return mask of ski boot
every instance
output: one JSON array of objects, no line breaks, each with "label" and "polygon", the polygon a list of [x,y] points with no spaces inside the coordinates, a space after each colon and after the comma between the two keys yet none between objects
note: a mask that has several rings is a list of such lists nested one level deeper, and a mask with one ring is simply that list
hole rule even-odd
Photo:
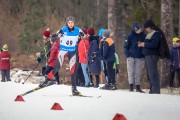
[{"label": "ski boot", "polygon": [[46,77],[44,82],[40,84],[39,83],[39,87],[44,87],[49,86],[55,84],[56,84],[56,80],[53,79],[51,80]]},{"label": "ski boot", "polygon": [[76,88],[75,86],[72,86],[72,95],[74,96],[78,95],[76,96],[80,95],[80,93]]},{"label": "ski boot", "polygon": [[145,92],[141,90],[140,85],[136,85],[136,92],[145,93]]},{"label": "ski boot", "polygon": [[133,84],[130,84],[130,86],[129,91],[131,92],[135,91],[133,89]]},{"label": "ski boot", "polygon": [[111,90],[117,90],[116,84],[112,84],[111,86]]},{"label": "ski boot", "polygon": [[109,90],[111,89],[111,85],[108,83],[107,83],[102,87],[100,87],[100,89]]}]

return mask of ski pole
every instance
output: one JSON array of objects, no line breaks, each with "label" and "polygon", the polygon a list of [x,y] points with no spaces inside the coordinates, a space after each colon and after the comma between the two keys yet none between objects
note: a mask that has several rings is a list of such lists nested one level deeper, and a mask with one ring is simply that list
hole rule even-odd
[{"label": "ski pole", "polygon": [[24,84],[27,80],[32,74],[37,67],[38,67],[40,63],[38,63],[29,75],[26,79],[22,84]]},{"label": "ski pole", "polygon": [[[38,67],[40,63],[39,62],[30,74],[22,84],[24,84],[27,80],[32,74],[37,67]],[[44,56],[44,57],[48,55],[51,50],[54,46],[54,44],[49,50]]]}]

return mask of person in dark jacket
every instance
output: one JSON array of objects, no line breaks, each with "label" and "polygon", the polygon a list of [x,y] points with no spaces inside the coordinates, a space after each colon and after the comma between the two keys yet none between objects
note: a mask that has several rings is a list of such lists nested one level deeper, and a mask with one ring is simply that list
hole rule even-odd
[{"label": "person in dark jacket", "polygon": [[[58,37],[55,33],[54,35],[52,35],[50,39],[51,47],[50,55],[47,63],[47,66],[44,72],[45,76],[46,78],[47,76],[54,68],[56,64],[56,60],[58,59],[59,47],[60,43],[59,42]],[[58,72],[54,75],[54,76],[57,83],[58,84],[60,84]]]},{"label": "person in dark jacket", "polygon": [[133,91],[133,85],[135,80],[136,90],[138,92],[145,93],[141,90],[140,86],[140,82],[142,69],[144,62],[144,57],[142,53],[142,48],[140,47],[138,47],[138,42],[144,42],[145,36],[144,32],[143,32],[137,23],[133,23],[131,27],[131,31],[126,40],[125,41],[124,47],[126,58],[127,56],[127,63],[128,79],[130,87],[130,91]]},{"label": "person in dark jacket", "polygon": [[11,81],[10,76],[10,60],[11,56],[9,52],[8,51],[8,46],[6,43],[4,46],[3,44],[2,52],[0,54],[0,67],[2,79],[1,82]]},{"label": "person in dark jacket", "polygon": [[142,52],[145,57],[145,64],[147,72],[147,78],[149,82],[150,86],[150,90],[149,93],[152,94],[160,94],[160,84],[159,73],[157,68],[157,64],[159,60],[160,55],[158,50],[161,38],[161,34],[155,30],[154,30],[156,26],[153,22],[152,20],[147,20],[144,24],[145,32],[146,30],[147,34],[144,42],[140,42],[138,45],[139,47],[143,47],[143,51]]},{"label": "person in dark jacket", "polygon": [[103,33],[103,39],[105,40],[103,44],[103,59],[105,60],[106,64],[107,71],[108,75],[108,82],[101,88],[104,89],[108,89],[115,90],[117,89],[116,85],[115,74],[115,69],[113,67],[116,60],[115,53],[115,47],[114,40],[110,38],[110,32],[109,30],[105,30]]},{"label": "person in dark jacket", "polygon": [[45,71],[48,59],[50,55],[51,44],[50,41],[50,31],[48,27],[43,33],[43,40],[44,44],[43,49],[41,52],[37,53],[36,52],[37,57],[37,61],[42,67],[42,75],[44,76],[45,75]]},{"label": "person in dark jacket", "polygon": [[[179,91],[180,89],[180,39],[178,38],[173,38],[173,44],[170,49],[170,54],[171,56],[169,61],[170,69],[170,74],[169,89],[169,93],[173,93],[173,89],[174,85],[173,85],[175,73],[176,72],[178,77],[179,85]],[[180,94],[180,91],[179,92]]]},{"label": "person in dark jacket", "polygon": [[[90,71],[88,71],[90,75],[90,84],[89,86],[99,87],[100,76],[101,68],[101,64],[99,50],[99,37],[94,35],[95,33],[94,29],[95,28],[91,27],[87,30],[87,35],[89,36],[89,40],[90,44],[88,55],[88,70]],[[94,86],[93,79],[93,75],[95,75],[96,79],[96,83]]]},{"label": "person in dark jacket", "polygon": [[105,29],[100,29],[99,32],[99,41],[100,39],[99,46],[99,52],[101,56],[101,61],[102,69],[104,73],[106,81],[107,83],[108,81],[108,76],[107,70],[106,66],[107,68],[105,60],[103,60],[103,44],[105,40],[104,38],[103,40],[103,31],[104,33]]}]

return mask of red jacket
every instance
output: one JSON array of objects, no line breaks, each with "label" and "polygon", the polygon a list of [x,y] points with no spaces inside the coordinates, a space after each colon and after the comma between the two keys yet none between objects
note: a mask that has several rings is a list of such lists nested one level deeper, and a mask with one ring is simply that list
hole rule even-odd
[{"label": "red jacket", "polygon": [[0,70],[10,70],[10,60],[11,56],[9,52],[7,51],[2,51],[4,52],[0,53]]},{"label": "red jacket", "polygon": [[87,63],[88,62],[87,57],[89,49],[89,40],[82,38],[81,39],[80,43],[79,41],[78,49],[79,63]]},{"label": "red jacket", "polygon": [[48,60],[48,66],[50,66],[54,68],[56,64],[56,60],[58,59],[59,47],[60,43],[59,40],[55,40],[57,41],[53,42],[52,47],[50,51],[50,56]]}]

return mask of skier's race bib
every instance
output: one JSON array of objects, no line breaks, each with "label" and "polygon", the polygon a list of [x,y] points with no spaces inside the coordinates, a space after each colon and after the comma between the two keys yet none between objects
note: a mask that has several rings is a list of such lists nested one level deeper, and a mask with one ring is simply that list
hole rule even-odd
[{"label": "skier's race bib", "polygon": [[76,46],[78,41],[78,36],[64,36],[60,38],[60,50],[71,52],[74,52],[76,50]]}]

